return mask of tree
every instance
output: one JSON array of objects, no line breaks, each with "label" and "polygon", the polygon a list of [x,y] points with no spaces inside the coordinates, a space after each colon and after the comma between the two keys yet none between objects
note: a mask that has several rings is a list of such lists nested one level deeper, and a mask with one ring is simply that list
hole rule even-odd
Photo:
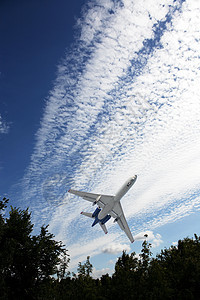
[{"label": "tree", "polygon": [[115,299],[132,299],[132,294],[134,293],[135,289],[135,284],[136,280],[135,277],[136,271],[138,267],[138,259],[135,252],[131,253],[130,255],[125,252],[127,251],[123,251],[122,256],[118,258],[118,259],[115,265],[115,271],[112,277],[113,289],[113,294]]},{"label": "tree", "polygon": [[41,292],[40,286],[45,282],[51,280],[51,276],[60,272],[59,266],[64,263],[66,269],[69,259],[63,244],[54,240],[54,235],[48,232],[48,226],[42,226],[39,235],[32,236],[33,225],[31,222],[31,215],[27,209],[23,210],[11,207],[11,210],[8,218],[3,218],[2,210],[6,208],[7,202],[4,200],[0,202],[1,213],[0,216],[0,273],[0,285],[2,288],[0,292],[3,299],[34,299],[39,291]]},{"label": "tree", "polygon": [[86,299],[90,300],[94,299],[95,300],[97,299],[97,295],[96,282],[91,276],[93,268],[92,264],[90,262],[90,256],[87,256],[86,262],[83,264],[82,265],[80,261],[77,269],[78,273],[78,277],[76,277],[75,284],[76,291],[74,294],[74,299]]},{"label": "tree", "polygon": [[128,254],[124,251],[117,261],[115,267],[115,272],[111,277],[107,274],[98,279],[91,278],[93,267],[88,256],[85,263],[78,263],[78,275],[71,278],[66,271],[68,267],[69,258],[63,244],[54,240],[54,235],[48,232],[48,226],[42,226],[39,235],[32,235],[33,225],[31,222],[31,215],[28,210],[22,210],[12,207],[9,216],[5,217],[5,211],[9,200],[5,198],[0,202],[0,300],[19,300],[29,299],[48,300],[88,299],[90,300],[121,299],[154,300],[159,299],[170,300],[181,299],[199,299],[200,289],[200,238],[196,234],[193,239],[187,238],[178,241],[178,245],[163,250],[153,259],[151,255],[151,244],[145,240],[142,245],[141,253],[137,257],[135,252]]},{"label": "tree", "polygon": [[168,249],[162,250],[155,260],[154,265],[161,267],[162,271],[162,278],[161,282],[168,291],[168,296],[166,299],[199,299],[200,289],[200,238],[195,234],[195,239],[186,238],[178,241],[178,246],[172,246]]},{"label": "tree", "polygon": [[93,268],[92,263],[91,265],[89,258],[90,260],[90,256],[87,256],[87,260],[86,261],[82,266],[81,262],[79,262],[77,272],[78,270],[78,277],[90,277],[90,276],[92,272]]},{"label": "tree", "polygon": [[[142,247],[141,252],[139,255],[140,259],[138,261],[138,266],[137,271],[135,275],[137,290],[136,288],[137,294],[137,298],[140,299],[147,299],[146,296],[148,294],[149,290],[148,284],[149,274],[149,269],[151,261],[152,252],[151,251],[151,244],[146,240],[144,240],[142,244]],[[148,235],[145,235],[145,237],[148,237]]]},{"label": "tree", "polygon": [[5,232],[5,221],[3,215],[5,208],[6,210],[7,204],[9,200],[5,198],[2,199],[4,200],[0,200],[0,299],[2,298],[3,299],[1,296],[5,296],[4,298],[8,297],[7,296],[6,285],[5,283],[3,271],[4,267],[6,264],[4,257],[3,249],[1,248],[2,242]]}]

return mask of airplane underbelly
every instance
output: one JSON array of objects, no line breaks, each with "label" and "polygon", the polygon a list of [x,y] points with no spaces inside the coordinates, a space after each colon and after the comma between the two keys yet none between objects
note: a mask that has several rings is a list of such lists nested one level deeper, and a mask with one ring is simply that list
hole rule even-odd
[{"label": "airplane underbelly", "polygon": [[109,214],[109,213],[112,209],[114,205],[111,205],[107,204],[101,211],[98,216],[99,220],[102,220],[105,216]]}]

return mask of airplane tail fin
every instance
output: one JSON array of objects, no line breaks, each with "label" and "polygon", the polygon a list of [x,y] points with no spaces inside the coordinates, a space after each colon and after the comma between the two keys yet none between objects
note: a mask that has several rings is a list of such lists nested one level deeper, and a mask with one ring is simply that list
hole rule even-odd
[{"label": "airplane tail fin", "polygon": [[[105,224],[101,224],[101,222],[99,222],[99,220],[95,218],[95,220],[92,226],[97,225],[95,224],[99,223],[101,227],[105,234],[109,233],[108,232]],[[85,212],[81,212],[82,215],[89,217],[94,219],[94,217],[92,213]]]},{"label": "airplane tail fin", "polygon": [[105,224],[102,224],[99,222],[100,225],[105,234],[109,233],[108,232]]},{"label": "airplane tail fin", "polygon": [[85,212],[81,212],[81,214],[88,217],[93,218],[92,215],[92,213]]}]

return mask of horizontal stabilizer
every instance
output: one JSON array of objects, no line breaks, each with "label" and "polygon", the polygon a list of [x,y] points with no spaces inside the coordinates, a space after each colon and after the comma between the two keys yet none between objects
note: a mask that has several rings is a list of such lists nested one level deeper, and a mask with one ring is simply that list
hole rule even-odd
[{"label": "horizontal stabilizer", "polygon": [[108,232],[105,224],[101,224],[99,221],[99,223],[105,234],[109,233]]},{"label": "horizontal stabilizer", "polygon": [[81,214],[88,217],[93,218],[92,213],[85,212],[81,212]]}]

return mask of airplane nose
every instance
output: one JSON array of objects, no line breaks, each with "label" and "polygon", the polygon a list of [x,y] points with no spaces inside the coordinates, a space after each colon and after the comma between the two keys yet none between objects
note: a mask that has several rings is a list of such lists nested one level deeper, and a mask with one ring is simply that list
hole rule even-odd
[{"label": "airplane nose", "polygon": [[134,182],[135,180],[136,182],[137,176],[136,174],[133,178]]}]

